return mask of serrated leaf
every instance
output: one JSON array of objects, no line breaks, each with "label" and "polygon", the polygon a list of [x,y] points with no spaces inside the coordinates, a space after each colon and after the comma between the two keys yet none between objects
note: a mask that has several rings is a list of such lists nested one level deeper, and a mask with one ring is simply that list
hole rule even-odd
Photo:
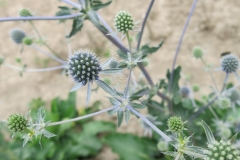
[{"label": "serrated leaf", "polygon": [[81,30],[83,26],[84,18],[82,17],[77,17],[75,18],[74,18],[72,26],[72,29],[69,35],[65,37],[70,38],[71,37]]},{"label": "serrated leaf", "polygon": [[127,109],[125,112],[125,119],[126,123],[128,123],[130,119],[130,111]]},{"label": "serrated leaf", "polygon": [[97,15],[95,11],[93,10],[89,10],[87,13],[87,17],[97,28],[106,33],[108,33],[108,30],[101,24],[100,23]]},{"label": "serrated leaf", "polygon": [[106,69],[101,71],[100,73],[105,74],[113,74],[122,72],[122,68],[114,68],[110,69]]},{"label": "serrated leaf", "polygon": [[88,107],[91,95],[91,83],[88,83],[87,93],[86,106]]},{"label": "serrated leaf", "polygon": [[119,56],[121,58],[125,60],[128,60],[128,57],[127,52],[121,51],[123,50],[118,50],[117,53]]},{"label": "serrated leaf", "polygon": [[57,7],[61,10],[59,11],[54,15],[59,16],[71,15],[71,9],[69,7],[63,6],[61,6]]},{"label": "serrated leaf", "polygon": [[215,142],[215,139],[211,130],[209,126],[202,120],[202,122],[205,132],[206,135],[209,143],[212,144]]},{"label": "serrated leaf", "polygon": [[161,48],[162,44],[163,46],[164,41],[162,41],[158,46],[154,47],[149,47],[149,44],[147,44],[141,47],[140,51],[139,51],[141,54],[144,59],[148,54],[151,54],[155,52],[160,48]]},{"label": "serrated leaf", "polygon": [[112,62],[113,58],[112,57],[110,58],[104,62],[101,66],[101,68],[105,68],[106,67]]},{"label": "serrated leaf", "polygon": [[136,103],[132,103],[131,106],[136,109],[142,109],[148,107],[145,105]]},{"label": "serrated leaf", "polygon": [[203,158],[207,156],[205,155],[204,154],[204,149],[199,147],[193,146],[188,146],[186,147],[180,151],[192,157],[197,158]]},{"label": "serrated leaf", "polygon": [[123,68],[121,69],[126,68],[127,68],[128,65],[127,64],[125,61],[121,61],[123,62],[119,62],[117,68]]},{"label": "serrated leaf", "polygon": [[148,93],[149,92],[149,88],[144,88],[140,90],[131,95],[129,99],[132,101],[134,100],[138,100],[140,98],[144,95]]},{"label": "serrated leaf", "polygon": [[99,121],[91,121],[93,122],[89,122],[83,125],[83,132],[87,134],[88,135],[97,135],[98,133],[109,132],[114,132],[116,130],[116,126],[115,124],[111,122]]},{"label": "serrated leaf", "polygon": [[99,0],[91,0],[90,3],[91,8],[96,11],[102,8],[106,7],[110,5],[112,1],[111,1],[104,3],[103,3]]},{"label": "serrated leaf", "polygon": [[117,97],[117,94],[116,93],[108,84],[101,80],[96,80],[97,84],[106,92],[113,96],[113,97]]},{"label": "serrated leaf", "polygon": [[74,87],[69,91],[72,92],[73,92],[81,88],[82,86],[83,88],[83,84],[82,83],[78,83],[74,85]]},{"label": "serrated leaf", "polygon": [[121,126],[124,114],[123,111],[119,110],[117,113],[118,125],[119,128]]}]

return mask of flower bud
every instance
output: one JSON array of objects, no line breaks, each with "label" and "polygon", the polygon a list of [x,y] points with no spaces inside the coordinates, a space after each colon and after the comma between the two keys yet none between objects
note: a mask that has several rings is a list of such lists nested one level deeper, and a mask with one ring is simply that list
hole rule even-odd
[{"label": "flower bud", "polygon": [[228,55],[224,56],[221,60],[221,66],[223,71],[227,73],[232,73],[237,71],[239,67],[239,61],[237,57],[233,55],[229,54],[231,55]]},{"label": "flower bud", "polygon": [[32,38],[26,37],[23,39],[23,42],[24,44],[29,46],[29,44],[30,46],[33,42]]},{"label": "flower bud", "polygon": [[172,118],[171,116],[168,120],[168,127],[170,131],[175,132],[181,132],[184,128],[184,124],[180,117],[174,116]]},{"label": "flower bud", "polygon": [[229,98],[225,97],[219,97],[218,102],[219,107],[223,109],[226,109],[231,107],[231,102]]},{"label": "flower bud", "polygon": [[194,92],[198,92],[200,89],[199,85],[198,84],[194,84],[193,87],[192,87]]},{"label": "flower bud", "polygon": [[10,115],[8,119],[7,125],[8,125],[10,131],[15,132],[21,132],[26,129],[27,125],[28,125],[28,121],[27,118],[20,114],[12,114],[14,115]]},{"label": "flower bud", "polygon": [[203,48],[197,47],[196,46],[193,50],[193,52],[192,52],[194,57],[197,59],[200,58],[201,59],[202,58],[204,53],[202,49]]},{"label": "flower bud", "polygon": [[234,103],[238,101],[239,99],[240,101],[240,92],[236,89],[235,89],[231,91],[229,96],[229,100],[230,98],[231,102],[235,102]]},{"label": "flower bud", "polygon": [[22,30],[18,29],[13,29],[12,31],[11,29],[10,35],[13,41],[17,44],[21,44],[23,39],[24,39],[26,35],[25,34]]},{"label": "flower bud", "polygon": [[120,11],[115,17],[114,22],[115,20],[115,26],[118,32],[125,33],[129,31],[129,30],[133,30],[134,26],[133,19],[132,17],[128,12],[124,11]]},{"label": "flower bud", "polygon": [[31,12],[27,9],[23,8],[25,9],[20,10],[19,15],[22,17],[31,17],[32,16]]},{"label": "flower bud", "polygon": [[188,96],[190,92],[189,88],[187,87],[182,87],[180,90],[180,95],[181,93],[182,97],[188,97]]}]

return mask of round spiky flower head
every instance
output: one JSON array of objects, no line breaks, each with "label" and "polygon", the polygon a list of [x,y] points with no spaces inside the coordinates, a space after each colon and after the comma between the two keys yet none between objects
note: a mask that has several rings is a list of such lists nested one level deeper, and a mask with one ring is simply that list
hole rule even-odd
[{"label": "round spiky flower head", "polygon": [[218,99],[218,104],[220,108],[225,109],[232,107],[231,106],[231,102],[229,98],[225,97],[224,98],[223,96]]},{"label": "round spiky flower head", "polygon": [[215,141],[213,144],[209,144],[208,147],[208,151],[206,151],[207,156],[206,156],[205,160],[239,160],[240,158],[240,154],[238,150],[236,150],[236,149],[229,141],[225,141],[221,140],[220,142]]},{"label": "round spiky flower head", "polygon": [[133,30],[134,26],[133,19],[131,15],[126,11],[121,11],[115,16],[114,23],[115,21],[115,26],[118,32],[125,33],[129,31],[129,30]]},{"label": "round spiky flower head", "polygon": [[221,60],[221,64],[222,70],[228,74],[228,73],[232,73],[237,71],[239,67],[239,61],[237,57],[231,54],[229,55],[224,56]]},{"label": "round spiky flower head", "polygon": [[194,84],[192,87],[192,88],[194,92],[197,92],[201,89],[200,88],[198,84]]},{"label": "round spiky flower head", "polygon": [[25,130],[28,124],[28,121],[26,117],[20,114],[14,114],[9,116],[7,124],[10,130],[10,131],[15,132],[20,132],[24,130],[24,128]]},{"label": "round spiky flower head", "polygon": [[25,37],[26,35],[24,34],[26,33],[19,29],[14,29],[10,31],[10,35],[13,41],[18,44],[22,43],[22,41]]},{"label": "round spiky flower head", "polygon": [[23,8],[25,9],[20,10],[19,15],[22,17],[31,17],[32,16],[31,12],[27,9]]},{"label": "round spiky flower head", "polygon": [[72,55],[70,55],[67,64],[68,62],[68,69],[69,73],[77,83],[82,83],[82,85],[86,85],[89,82],[91,82],[95,80],[98,80],[99,78],[98,74],[102,69],[100,66],[100,64],[98,58],[92,53],[88,51],[78,50],[80,51],[74,51],[76,52]]},{"label": "round spiky flower head", "polygon": [[197,59],[200,58],[201,59],[202,58],[204,53],[202,49],[203,48],[197,47],[196,46],[193,50],[193,52],[192,52],[194,57]]},{"label": "round spiky flower head", "polygon": [[173,116],[169,118],[168,121],[168,127],[170,131],[175,132],[181,132],[184,128],[184,124],[182,120],[181,121],[181,117]]},{"label": "round spiky flower head", "polygon": [[119,67],[118,66],[118,62],[114,60],[112,60],[109,65],[109,66],[111,69]]},{"label": "round spiky flower head", "polygon": [[188,97],[188,96],[190,92],[189,88],[187,87],[182,87],[180,90],[180,95],[181,93],[182,97]]},{"label": "round spiky flower head", "polygon": [[26,37],[23,39],[23,43],[26,45],[31,45],[33,42],[32,38]]},{"label": "round spiky flower head", "polygon": [[234,103],[240,100],[240,92],[236,89],[235,89],[231,91],[229,97],[229,99],[232,101],[230,102],[234,102]]}]

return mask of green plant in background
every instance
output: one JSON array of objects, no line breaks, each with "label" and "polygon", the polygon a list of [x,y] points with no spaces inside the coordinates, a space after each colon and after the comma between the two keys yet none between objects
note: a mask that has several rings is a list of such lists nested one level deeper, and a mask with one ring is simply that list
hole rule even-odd
[{"label": "green plant in background", "polygon": [[[202,62],[210,76],[213,84],[211,93],[198,99],[194,98],[193,93],[198,93],[201,87],[197,83],[191,87],[189,77],[184,78],[186,85],[179,87],[182,71],[181,66],[175,67],[176,62],[180,47],[189,22],[198,1],[194,1],[178,44],[171,70],[166,70],[166,77],[155,84],[145,68],[150,62],[146,59],[162,47],[163,42],[152,48],[148,44],[140,45],[145,25],[155,0],[151,0],[150,4],[137,37],[135,47],[132,33],[137,26],[130,12],[120,11],[116,16],[112,16],[114,26],[117,32],[123,33],[120,39],[97,11],[110,5],[112,1],[104,3],[99,0],[80,0],[76,3],[69,0],[61,0],[73,7],[61,6],[55,16],[45,17],[34,16],[29,10],[23,9],[19,12],[20,17],[12,18],[0,18],[0,21],[20,21],[29,22],[38,36],[37,40],[20,30],[12,30],[11,35],[12,40],[17,44],[24,44],[46,55],[62,65],[48,68],[31,69],[22,64],[21,58],[17,61],[22,67],[16,67],[1,60],[1,65],[24,72],[42,72],[63,69],[77,83],[70,91],[77,91],[87,84],[86,104],[88,105],[92,91],[103,90],[112,106],[100,105],[104,109],[100,110],[96,105],[100,103],[95,103],[87,109],[84,109],[83,114],[78,114],[75,103],[75,93],[71,92],[67,100],[56,99],[52,100],[50,110],[43,110],[45,103],[39,98],[30,102],[31,110],[25,117],[18,114],[11,115],[8,120],[2,122],[7,124],[12,132],[20,132],[15,138],[22,138],[24,148],[20,147],[21,143],[15,140],[7,144],[2,145],[9,150],[3,155],[10,158],[13,154],[19,159],[77,159],[94,157],[99,153],[105,143],[118,155],[121,160],[152,160],[156,159],[167,160],[174,158],[176,160],[200,159],[209,160],[239,160],[239,152],[234,146],[234,140],[238,136],[233,134],[240,131],[239,106],[240,94],[237,88],[239,84],[235,86],[227,83],[229,74],[234,73],[238,79],[239,59],[231,54],[224,55],[221,59],[221,69],[213,69],[206,63],[204,50],[200,47],[195,47],[192,52],[193,57]],[[60,20],[60,23],[64,23],[68,20],[72,20],[72,30],[65,36],[68,40],[80,32],[86,20],[90,21],[108,40],[118,47],[118,51],[114,53],[119,59],[113,58],[109,50],[103,54],[108,58],[102,65],[99,59],[89,51],[78,50],[72,54],[70,42],[67,43],[69,60],[62,60],[56,52],[48,46],[33,23],[34,20]],[[128,123],[133,115],[140,119],[145,130],[152,138],[140,137],[129,134],[116,133],[114,124],[110,122],[96,121],[90,121],[86,119],[106,112],[111,116],[117,115],[117,126],[120,127],[124,121]],[[109,76],[123,73],[127,72],[127,80],[122,90],[118,88]],[[222,70],[225,74],[225,79],[220,90],[211,71]],[[133,72],[136,68],[140,69],[147,81],[135,77]],[[216,141],[208,125],[213,126],[216,135],[223,140]],[[40,48],[38,44],[43,44],[49,49],[50,53]],[[148,115],[144,116],[140,113],[140,109],[147,109]],[[126,48],[121,40],[126,37],[128,46]],[[91,89],[92,82],[97,82],[97,88]],[[39,154],[38,142],[42,148]],[[156,96],[161,97],[160,101],[156,100]],[[225,140],[233,136],[229,142]],[[26,144],[29,140],[34,142]],[[106,74],[105,78],[102,74]]]}]

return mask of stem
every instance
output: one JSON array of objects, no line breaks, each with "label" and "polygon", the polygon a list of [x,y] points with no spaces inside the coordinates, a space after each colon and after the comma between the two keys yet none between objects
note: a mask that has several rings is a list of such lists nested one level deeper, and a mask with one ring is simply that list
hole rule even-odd
[{"label": "stem", "polygon": [[[42,38],[40,34],[37,29],[33,23],[34,22],[29,21],[31,25],[37,34],[40,40],[42,40]],[[53,53],[54,53],[55,56],[58,56],[56,52],[51,48],[47,45],[47,43],[43,41],[43,44]]]},{"label": "stem", "polygon": [[150,127],[155,131],[161,136],[168,142],[172,140],[170,137],[169,137],[154,125],[146,118],[142,115],[136,111],[136,110],[129,106],[128,109],[130,109],[136,116],[140,117],[143,121],[149,125],[149,127]]},{"label": "stem", "polygon": [[[212,74],[211,70],[208,71],[208,72],[210,75],[213,83],[217,92],[219,91],[215,80]],[[205,66],[206,67],[208,67],[206,63],[202,57],[201,60]]]},{"label": "stem", "polygon": [[40,16],[24,17],[14,17],[0,18],[0,22],[9,21],[20,21],[35,20],[54,20],[69,19],[74,18],[79,16],[83,14],[82,13],[78,13],[76,14],[69,15],[63,16]]},{"label": "stem", "polygon": [[51,58],[63,64],[66,64],[66,62],[61,59],[60,59],[57,57],[49,53],[48,53],[34,45],[31,45],[31,47],[46,55]]},{"label": "stem", "polygon": [[215,112],[210,105],[209,109],[213,115],[218,121],[219,119],[219,118]]},{"label": "stem", "polygon": [[[72,52],[70,41],[70,38],[65,38],[67,43],[68,53],[70,56]],[[65,22],[64,24],[64,28],[66,36],[68,33],[67,28]]]},{"label": "stem", "polygon": [[[126,86],[126,91],[124,95],[124,98],[126,98],[128,94],[130,82],[131,81],[132,67],[130,64],[130,69],[128,77],[127,85]],[[131,44],[129,34],[130,33],[126,32],[126,36],[127,38],[130,51],[129,54],[130,57],[129,58],[130,63],[132,63],[132,57],[131,48]]]},{"label": "stem", "polygon": [[14,66],[10,64],[3,64],[3,65],[16,70],[26,72],[40,72],[51,71],[61,69],[66,68],[66,65],[57,66],[55,67],[44,68],[32,69],[26,69]]},{"label": "stem", "polygon": [[87,118],[92,117],[97,115],[111,110],[115,108],[116,107],[111,107],[106,109],[93,113],[83,116],[67,120],[65,120],[57,122],[50,123],[46,126],[53,126],[62,124],[67,123],[68,123],[81,120]]},{"label": "stem", "polygon": [[151,0],[151,2],[149,6],[146,14],[144,19],[140,33],[139,39],[138,40],[137,49],[138,51],[141,43],[142,37],[146,23],[148,17],[153,5],[155,0]]},{"label": "stem", "polygon": [[194,0],[194,1],[189,14],[186,22],[184,26],[184,28],[182,32],[182,34],[178,43],[178,44],[175,55],[174,60],[172,66],[172,70],[170,78],[170,83],[168,89],[169,94],[172,88],[173,79],[174,75],[174,70],[178,54],[179,54],[179,52],[182,42],[184,36],[190,20],[193,13],[196,5],[198,1],[199,0]]}]

